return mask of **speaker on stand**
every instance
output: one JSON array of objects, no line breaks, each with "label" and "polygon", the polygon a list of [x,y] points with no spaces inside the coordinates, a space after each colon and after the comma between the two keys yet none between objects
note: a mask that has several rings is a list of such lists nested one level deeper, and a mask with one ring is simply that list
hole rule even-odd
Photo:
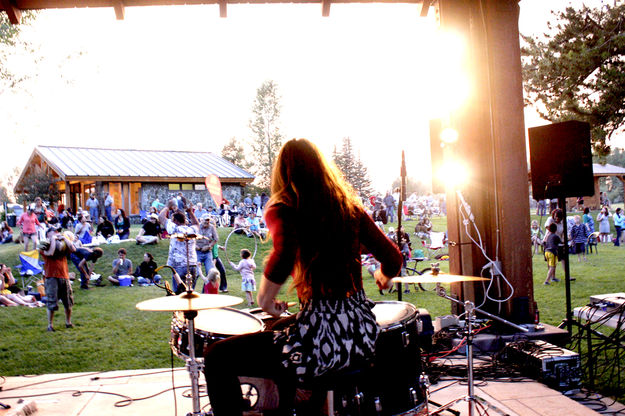
[{"label": "speaker on stand", "polygon": [[592,164],[592,155],[590,143],[590,126],[587,122],[573,121],[567,121],[528,129],[530,149],[530,162],[532,189],[532,195],[535,200],[550,198],[558,198],[559,204],[564,213],[563,226],[564,262],[566,297],[566,318],[560,326],[566,325],[570,336],[572,332],[572,318],[568,248],[566,209],[566,197],[594,196],[594,182]]}]

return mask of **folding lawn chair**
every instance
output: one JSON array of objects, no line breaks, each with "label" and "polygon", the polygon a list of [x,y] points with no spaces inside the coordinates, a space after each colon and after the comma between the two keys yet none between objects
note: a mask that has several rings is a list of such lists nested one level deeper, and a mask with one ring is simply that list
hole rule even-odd
[{"label": "folding lawn chair", "polygon": [[26,288],[30,286],[36,287],[36,283],[41,278],[36,276],[44,271],[42,267],[43,263],[39,259],[39,252],[36,250],[30,250],[32,251],[20,252],[19,257],[21,264],[15,267],[19,270],[22,281],[22,287]]},{"label": "folding lawn chair", "polygon": [[438,258],[445,253],[442,252],[447,247],[446,240],[446,236],[444,232],[430,232],[429,236],[430,242],[422,241],[423,246],[428,250],[428,258]]},{"label": "folding lawn chair", "polygon": [[598,238],[600,234],[599,232],[592,232],[588,237],[586,245],[586,249],[587,253],[592,253],[593,251],[593,246],[595,247],[595,251],[597,255],[598,253]]}]

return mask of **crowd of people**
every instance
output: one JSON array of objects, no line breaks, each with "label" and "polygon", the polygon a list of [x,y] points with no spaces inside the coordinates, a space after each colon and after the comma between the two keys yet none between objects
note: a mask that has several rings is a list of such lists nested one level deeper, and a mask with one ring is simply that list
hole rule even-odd
[{"label": "crowd of people", "polygon": [[[602,196],[601,200],[604,204],[594,219],[588,207],[581,207],[582,215],[575,215],[566,219],[567,223],[567,238],[570,254],[577,254],[578,262],[587,261],[586,254],[588,244],[607,243],[612,243],[616,246],[620,246],[625,226],[625,216],[620,208],[616,208],[613,214],[608,201]],[[552,282],[560,281],[555,276],[558,261],[564,262],[564,211],[556,207],[552,211],[544,226],[544,232],[540,227],[538,221],[534,220],[531,224],[531,242],[534,255],[543,247],[544,255],[548,265],[548,272],[544,284],[548,285]],[[611,238],[611,230],[610,219],[612,219],[615,231],[615,236]],[[539,205],[539,210],[543,209]]]}]

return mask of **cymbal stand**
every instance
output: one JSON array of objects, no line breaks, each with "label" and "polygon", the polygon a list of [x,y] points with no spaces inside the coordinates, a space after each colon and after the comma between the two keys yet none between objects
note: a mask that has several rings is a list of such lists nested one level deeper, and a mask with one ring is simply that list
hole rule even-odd
[{"label": "cymbal stand", "polygon": [[[193,413],[188,413],[187,416],[202,416],[209,414],[201,411],[199,393],[199,382],[200,372],[203,371],[203,363],[198,362],[195,353],[195,341],[194,320],[197,315],[197,311],[185,311],[184,315],[187,322],[188,330],[188,341],[189,355],[186,366],[191,380],[191,389],[192,395]],[[192,282],[192,275],[190,271],[189,260],[189,238],[185,238],[187,262],[187,272],[185,278],[187,288],[186,295],[191,295],[193,291]]]},{"label": "cymbal stand", "polygon": [[475,395],[474,388],[473,359],[473,339],[474,335],[473,328],[473,321],[475,318],[475,311],[479,312],[491,318],[513,327],[523,332],[529,332],[527,329],[475,307],[475,304],[471,301],[462,302],[447,295],[445,289],[438,282],[436,290],[437,295],[463,306],[466,313],[466,343],[467,365],[467,376],[468,394],[441,406],[433,412],[429,412],[429,415],[436,415],[446,410],[456,404],[463,401],[468,402],[469,416],[474,416],[476,403],[477,402],[501,415],[508,416],[508,414],[489,403],[486,400]]},{"label": "cymbal stand", "polygon": [[199,379],[200,373],[203,369],[203,363],[198,362],[195,353],[194,320],[197,315],[197,311],[185,311],[184,314],[188,327],[188,335],[189,355],[186,366],[191,380],[191,384],[193,408],[193,412],[186,415],[189,416],[203,416],[208,414],[201,411],[199,395]]}]

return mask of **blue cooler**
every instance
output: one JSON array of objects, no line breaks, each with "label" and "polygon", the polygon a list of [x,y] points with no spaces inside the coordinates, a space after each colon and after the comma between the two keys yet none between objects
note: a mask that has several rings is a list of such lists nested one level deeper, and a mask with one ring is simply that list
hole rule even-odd
[{"label": "blue cooler", "polygon": [[131,286],[131,278],[126,276],[119,278],[119,285],[122,286]]}]

